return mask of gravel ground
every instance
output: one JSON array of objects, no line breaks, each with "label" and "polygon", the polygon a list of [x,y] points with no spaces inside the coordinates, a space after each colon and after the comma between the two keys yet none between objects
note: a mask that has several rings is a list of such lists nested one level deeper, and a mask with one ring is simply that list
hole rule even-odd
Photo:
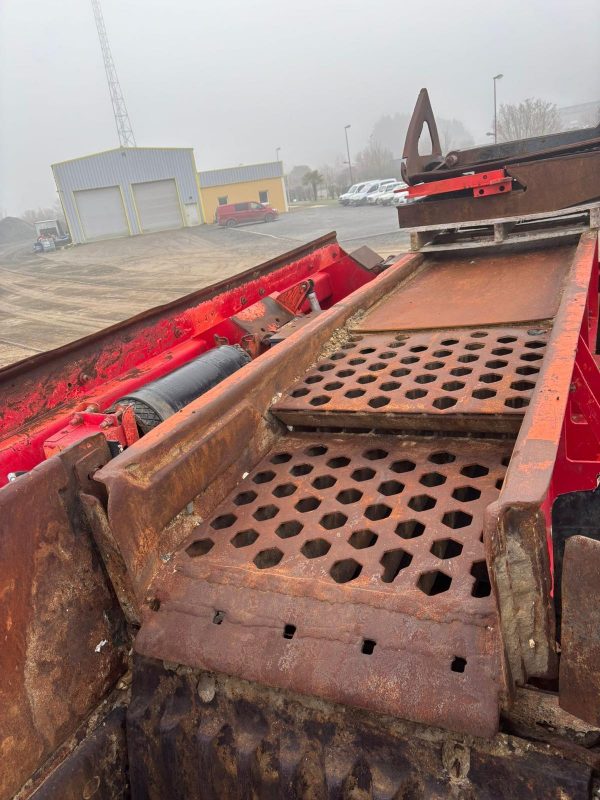
[{"label": "gravel ground", "polygon": [[49,254],[32,254],[30,244],[0,245],[0,366],[60,346],[154,306],[164,303],[262,262],[333,230],[337,231],[339,242],[349,251],[366,243],[383,256],[407,251],[409,238],[398,230],[395,209],[372,207],[317,206],[293,211],[271,224],[257,224],[228,229],[211,225],[77,246]]}]

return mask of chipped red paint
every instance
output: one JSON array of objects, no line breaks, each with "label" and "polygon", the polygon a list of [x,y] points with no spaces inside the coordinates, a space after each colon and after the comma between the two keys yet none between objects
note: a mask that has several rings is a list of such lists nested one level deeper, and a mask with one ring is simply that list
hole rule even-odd
[{"label": "chipped red paint", "polygon": [[[140,315],[58,349],[17,363],[0,370],[0,390],[4,400],[0,415],[0,485],[6,484],[8,472],[31,469],[45,458],[44,443],[64,429],[75,412],[105,410],[116,400],[144,384],[176,369],[215,345],[215,335],[227,337],[231,343],[240,343],[246,332],[230,320],[241,313],[248,318],[261,313],[264,298],[276,298],[279,293],[311,276],[321,307],[327,308],[373,278],[374,273],[364,268],[340,248],[333,233],[321,238],[232,278]],[[73,430],[67,435],[70,443],[82,438]],[[81,428],[87,436],[93,430]]]}]

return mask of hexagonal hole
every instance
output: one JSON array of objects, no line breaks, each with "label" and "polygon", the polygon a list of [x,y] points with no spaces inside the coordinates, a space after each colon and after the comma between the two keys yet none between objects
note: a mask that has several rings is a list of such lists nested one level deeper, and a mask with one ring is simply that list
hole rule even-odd
[{"label": "hexagonal hole", "polygon": [[492,360],[485,362],[485,367],[492,370],[501,369],[507,366],[508,362],[503,360],[497,359],[496,360]]},{"label": "hexagonal hole", "polygon": [[310,464],[304,463],[300,463],[302,464],[297,464],[293,466],[290,470],[290,474],[294,476],[300,476],[308,474],[313,470],[314,466]]},{"label": "hexagonal hole", "polygon": [[374,470],[370,468],[366,467],[362,467],[357,469],[353,471],[350,477],[354,480],[360,482],[372,479],[376,474]]},{"label": "hexagonal hole", "polygon": [[541,360],[544,356],[540,353],[530,352],[532,353],[526,353],[520,356],[520,359],[524,361],[531,362]]},{"label": "hexagonal hole", "polygon": [[513,352],[512,348],[502,347],[499,348],[491,349],[491,353],[494,355],[500,356],[507,355]]},{"label": "hexagonal hole", "polygon": [[409,374],[410,374],[410,369],[403,368],[399,368],[391,371],[390,374],[393,377],[403,377]]},{"label": "hexagonal hole", "polygon": [[360,350],[359,349],[359,353],[364,354],[369,354],[375,352],[375,348],[371,347],[367,347]]},{"label": "hexagonal hole", "polygon": [[377,377],[372,375],[362,375],[364,376],[360,376],[357,380],[357,383],[362,384],[362,385],[374,382],[377,380]]},{"label": "hexagonal hole", "polygon": [[470,351],[474,351],[478,350],[483,349],[484,345],[480,343],[468,343],[470,344],[466,344],[464,349]]},{"label": "hexagonal hole", "polygon": [[321,500],[312,496],[301,498],[295,505],[294,508],[301,513],[306,513],[314,510],[318,508],[321,504]]},{"label": "hexagonal hole", "polygon": [[283,484],[278,486],[273,490],[272,494],[278,498],[290,496],[297,491],[297,486],[293,484],[289,483],[287,484]]},{"label": "hexagonal hole", "polygon": [[536,367],[528,366],[521,366],[515,370],[517,374],[522,375],[528,376],[529,375],[538,374],[540,370]]},{"label": "hexagonal hole", "polygon": [[395,353],[391,351],[385,351],[387,352],[383,352],[378,355],[378,358],[388,360],[395,357]]},{"label": "hexagonal hole", "polygon": [[270,463],[275,464],[285,463],[291,460],[292,456],[290,453],[284,452],[273,455],[270,460]]},{"label": "hexagonal hole", "polygon": [[256,567],[260,570],[274,567],[280,562],[283,557],[283,553],[279,548],[273,547],[260,551],[253,560]]},{"label": "hexagonal hole", "polygon": [[454,406],[458,402],[457,398],[445,396],[437,398],[433,401],[432,405],[436,408],[440,410],[444,410]]},{"label": "hexagonal hole", "polygon": [[232,538],[231,543],[234,547],[239,548],[250,546],[257,540],[259,535],[258,532],[253,529],[247,529],[239,532]]},{"label": "hexagonal hole", "polygon": [[444,573],[438,570],[434,570],[422,574],[417,583],[418,588],[424,593],[429,596],[433,596],[448,591],[452,583],[452,579]]},{"label": "hexagonal hole", "polygon": [[436,464],[441,465],[454,462],[456,458],[454,455],[446,451],[439,451],[431,454],[428,458],[429,461]]},{"label": "hexagonal hole", "polygon": [[463,549],[463,545],[460,543],[450,538],[445,538],[434,542],[429,551],[438,558],[443,560],[458,557],[461,553]]},{"label": "hexagonal hole", "polygon": [[318,538],[316,539],[308,540],[301,546],[301,552],[306,558],[311,559],[322,557],[327,554],[331,547],[331,543],[322,538]]},{"label": "hexagonal hole", "polygon": [[441,341],[441,345],[446,346],[452,346],[459,343],[458,342],[459,340],[451,338],[450,339],[446,339]]},{"label": "hexagonal hole", "polygon": [[326,391],[335,391],[343,387],[343,383],[339,381],[335,381],[333,382],[329,382],[325,384],[324,383],[323,389]]},{"label": "hexagonal hole", "polygon": [[382,396],[377,396],[372,398],[368,401],[368,405],[373,408],[380,408],[384,407],[390,403],[390,398]]},{"label": "hexagonal hole", "polygon": [[383,362],[376,362],[368,366],[369,371],[374,372],[380,371],[386,368],[386,364]]},{"label": "hexagonal hole", "polygon": [[440,349],[442,350],[437,350],[432,353],[432,356],[436,358],[444,358],[452,354],[452,351],[447,349]]},{"label": "hexagonal hole", "polygon": [[351,504],[357,502],[362,498],[363,494],[355,488],[349,488],[351,489],[346,489],[339,492],[336,497],[337,501],[343,504]]},{"label": "hexagonal hole", "polygon": [[257,508],[253,515],[253,517],[258,521],[265,521],[273,518],[279,513],[279,509],[274,505],[268,505]]},{"label": "hexagonal hole", "polygon": [[453,489],[452,497],[461,502],[471,502],[478,499],[481,495],[481,491],[473,486],[463,486]]},{"label": "hexagonal hole", "polygon": [[439,361],[433,361],[425,364],[424,365],[424,369],[431,370],[437,370],[443,368],[444,364],[443,362]]},{"label": "hexagonal hole", "polygon": [[517,341],[517,337],[507,335],[507,336],[498,337],[497,342],[503,344],[513,343],[513,342]]},{"label": "hexagonal hole", "polygon": [[278,526],[275,531],[276,535],[283,539],[291,538],[299,534],[303,530],[303,525],[299,522],[295,520],[285,521]]},{"label": "hexagonal hole", "polygon": [[258,484],[262,484],[271,481],[275,476],[275,472],[269,470],[265,471],[262,471],[256,474],[253,478],[252,481]]},{"label": "hexagonal hole", "polygon": [[470,478],[474,478],[483,477],[489,474],[489,469],[482,465],[474,463],[474,464],[467,465],[460,470],[461,474],[465,476]]},{"label": "hexagonal hole", "polygon": [[462,367],[458,368],[450,369],[450,374],[457,377],[461,377],[472,373],[472,368]]},{"label": "hexagonal hole", "polygon": [[335,364],[331,363],[325,363],[316,368],[321,372],[326,372],[331,370],[335,368]]},{"label": "hexagonal hole", "polygon": [[312,406],[321,406],[326,404],[330,402],[331,397],[327,395],[320,395],[312,398],[309,402]]},{"label": "hexagonal hole", "polygon": [[434,374],[427,374],[423,375],[419,375],[414,378],[415,382],[421,385],[426,384],[433,382],[437,380],[438,376]]},{"label": "hexagonal hole", "polygon": [[312,457],[317,457],[324,454],[328,451],[328,447],[324,445],[312,445],[304,450],[305,455]]},{"label": "hexagonal hole", "polygon": [[473,517],[469,514],[460,510],[453,510],[444,514],[442,518],[442,523],[454,530],[466,527],[471,524]]},{"label": "hexagonal hole", "polygon": [[367,507],[364,512],[365,516],[372,521],[381,520],[387,518],[391,513],[391,508],[384,504],[375,504]]},{"label": "hexagonal hole", "polygon": [[327,462],[327,466],[333,469],[341,468],[346,466],[350,463],[350,459],[346,457],[342,456],[338,456],[331,459]]},{"label": "hexagonal hole", "polygon": [[496,373],[485,373],[479,377],[479,381],[488,384],[497,382],[502,380],[502,376]]},{"label": "hexagonal hole", "polygon": [[356,549],[365,549],[373,546],[376,542],[379,536],[371,530],[366,529],[353,532],[349,538],[349,544]]},{"label": "hexagonal hole", "polygon": [[365,363],[367,359],[363,358],[357,358],[350,359],[348,363],[353,366],[357,366]]},{"label": "hexagonal hole", "polygon": [[254,501],[257,497],[257,493],[252,490],[247,490],[236,495],[233,499],[234,504],[238,505],[243,505],[248,504]]},{"label": "hexagonal hole", "polygon": [[416,465],[415,463],[409,460],[398,460],[393,462],[390,466],[390,470],[396,473],[400,474],[404,473],[409,472],[415,469]]},{"label": "hexagonal hole", "polygon": [[474,597],[488,597],[491,593],[491,586],[486,561],[482,560],[473,563],[470,573],[475,578],[471,591],[471,595]]},{"label": "hexagonal hole", "polygon": [[409,566],[412,560],[412,555],[401,549],[397,549],[385,552],[380,560],[380,564],[384,567],[381,577],[382,581],[386,583],[390,583],[394,581],[398,574],[404,569]]},{"label": "hexagonal hole", "polygon": [[351,369],[345,369],[338,371],[336,374],[337,377],[344,378],[350,377],[355,374],[355,370]]},{"label": "hexagonal hole", "polygon": [[302,387],[297,389],[292,390],[290,394],[292,398],[299,398],[308,395],[310,390],[306,388]]},{"label": "hexagonal hole", "polygon": [[382,383],[380,387],[381,391],[393,391],[401,387],[401,384],[397,382],[393,381],[387,381],[389,382]]},{"label": "hexagonal hole", "polygon": [[429,487],[433,487],[441,485],[445,483],[447,479],[445,476],[437,472],[430,472],[422,475],[419,481],[422,485]]},{"label": "hexagonal hole", "polygon": [[472,396],[476,399],[481,399],[479,400],[488,399],[494,397],[498,393],[494,390],[488,389],[477,389],[472,392]]},{"label": "hexagonal hole", "polygon": [[422,389],[411,389],[405,393],[406,398],[411,400],[416,399],[421,399],[427,395],[427,391]]},{"label": "hexagonal hole", "polygon": [[323,380],[323,375],[317,374],[319,375],[311,375],[307,377],[306,377],[304,382],[307,384],[312,384],[320,382]]},{"label": "hexagonal hole", "polygon": [[422,523],[416,520],[407,520],[398,524],[395,529],[395,533],[403,539],[410,539],[419,537],[424,533],[425,527]]},{"label": "hexagonal hole", "polygon": [[459,356],[457,360],[462,363],[470,363],[478,360],[479,356],[472,354],[466,354]]},{"label": "hexagonal hole", "polygon": [[519,391],[527,391],[532,389],[536,386],[533,382],[525,380],[519,380],[511,383],[510,388]]},{"label": "hexagonal hole", "polygon": [[194,558],[206,555],[214,546],[214,541],[209,538],[203,538],[195,541],[186,548],[186,554],[190,557]]},{"label": "hexagonal hole", "polygon": [[211,521],[211,527],[217,530],[229,528],[237,521],[237,517],[231,513],[226,513],[228,514],[221,515],[217,517]]},{"label": "hexagonal hole", "polygon": [[505,406],[514,409],[518,409],[523,408],[529,405],[529,398],[523,397],[512,397],[506,399],[504,403]]},{"label": "hexagonal hole", "polygon": [[428,348],[424,345],[416,345],[414,346],[409,348],[410,352],[422,352],[426,350]]},{"label": "hexagonal hole", "polygon": [[488,336],[488,332],[486,331],[476,331],[472,333],[469,335],[473,338],[483,338]]},{"label": "hexagonal hole", "polygon": [[414,510],[420,512],[429,510],[436,506],[437,500],[429,495],[423,494],[411,497],[408,503],[409,507]]},{"label": "hexagonal hole", "polygon": [[312,482],[313,487],[319,490],[330,488],[336,484],[337,479],[330,475],[323,475],[315,478]]},{"label": "hexagonal hole", "polygon": [[350,399],[355,399],[361,397],[365,395],[366,391],[362,389],[355,388],[347,391],[344,394],[344,396]]},{"label": "hexagonal hole", "polygon": [[344,352],[337,352],[330,356],[330,360],[335,361],[341,360],[345,358],[347,354]]},{"label": "hexagonal hole", "polygon": [[400,362],[404,364],[413,364],[418,362],[419,358],[415,356],[408,356],[401,359],[400,358]]},{"label": "hexagonal hole", "polygon": [[525,342],[525,347],[529,348],[534,349],[542,348],[546,346],[546,343],[543,341],[527,341],[529,342]]},{"label": "hexagonal hole", "polygon": [[328,530],[336,529],[342,527],[347,521],[347,517],[345,514],[336,511],[327,514],[322,517],[319,523],[321,526]]},{"label": "hexagonal hole", "polygon": [[464,388],[465,383],[458,381],[450,381],[442,384],[442,390],[447,391],[457,391]]},{"label": "hexagonal hole", "polygon": [[386,451],[380,448],[373,448],[368,450],[363,453],[363,457],[367,459],[372,461],[384,459],[390,454]]},{"label": "hexagonal hole", "polygon": [[378,488],[379,493],[385,496],[392,496],[398,494],[402,492],[404,488],[404,484],[398,481],[394,480],[389,480],[381,483]]},{"label": "hexagonal hole", "polygon": [[334,563],[330,571],[330,574],[334,581],[338,583],[347,583],[357,578],[360,574],[362,570],[362,566],[352,558],[338,561]]}]

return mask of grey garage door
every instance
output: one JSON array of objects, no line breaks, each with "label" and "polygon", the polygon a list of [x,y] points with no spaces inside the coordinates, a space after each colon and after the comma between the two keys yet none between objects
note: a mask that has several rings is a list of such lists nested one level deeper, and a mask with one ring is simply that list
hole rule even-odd
[{"label": "grey garage door", "polygon": [[183,226],[182,214],[176,187],[175,180],[170,179],[133,184],[132,187],[141,228],[145,232],[179,228]]},{"label": "grey garage door", "polygon": [[130,235],[120,190],[118,186],[101,188],[75,191],[74,194],[78,212],[86,241]]}]

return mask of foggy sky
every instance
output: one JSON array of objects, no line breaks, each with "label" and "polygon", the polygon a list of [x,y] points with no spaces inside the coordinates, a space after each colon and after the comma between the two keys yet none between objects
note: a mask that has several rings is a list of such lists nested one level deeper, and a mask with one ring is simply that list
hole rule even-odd
[{"label": "foggy sky", "polygon": [[[344,125],[351,124],[350,141],[353,154],[365,145],[376,119],[384,113],[411,112],[419,89],[427,86],[436,116],[461,119],[478,142],[484,141],[493,113],[492,76],[502,71],[498,102],[516,102],[533,95],[563,106],[600,99],[600,1],[592,0],[294,0],[102,0],[105,23],[138,146],[193,146],[199,170],[272,160],[279,145],[286,170],[298,163],[315,167],[344,155]],[[57,197],[49,164],[118,146],[118,142],[90,0],[0,0],[0,214],[17,214],[28,208],[51,204]],[[395,155],[400,156],[403,142],[398,142]]]}]

